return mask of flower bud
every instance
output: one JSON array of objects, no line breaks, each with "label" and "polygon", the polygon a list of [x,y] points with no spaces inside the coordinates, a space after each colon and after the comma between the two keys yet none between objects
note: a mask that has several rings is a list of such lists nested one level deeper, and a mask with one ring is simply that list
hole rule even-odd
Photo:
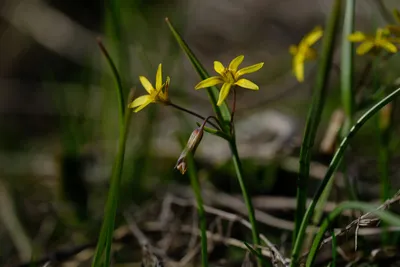
[{"label": "flower bud", "polygon": [[180,155],[177,161],[175,168],[178,169],[183,175],[187,170],[187,163],[186,161],[188,153],[192,153],[193,156],[198,146],[202,139],[203,135],[203,130],[204,126],[203,125],[193,131],[186,145],[186,146]]}]

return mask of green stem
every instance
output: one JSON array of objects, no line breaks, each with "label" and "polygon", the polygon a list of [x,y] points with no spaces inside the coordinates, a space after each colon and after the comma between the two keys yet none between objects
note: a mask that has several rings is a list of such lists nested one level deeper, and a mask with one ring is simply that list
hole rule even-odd
[{"label": "green stem", "polygon": [[337,241],[334,229],[331,230],[332,244],[332,261],[330,267],[336,267],[337,251]]},{"label": "green stem", "polygon": [[334,209],[323,222],[318,233],[315,238],[312,246],[307,258],[306,265],[308,267],[312,267],[316,256],[316,254],[323,239],[325,233],[330,226],[333,221],[345,210],[351,209],[355,209],[360,210],[364,212],[369,212],[379,217],[381,220],[394,226],[400,226],[400,216],[394,214],[390,212],[382,210],[377,210],[375,206],[359,202],[344,202]]},{"label": "green stem", "polygon": [[126,104],[124,97],[122,82],[118,70],[107,50],[103,44],[100,38],[98,38],[97,41],[101,51],[105,57],[112,71],[116,86],[115,86],[117,94],[118,100],[120,128],[120,132],[123,132]]},{"label": "green stem", "polygon": [[124,100],[121,80],[117,69],[113,61],[99,38],[98,40],[99,47],[106,58],[113,72],[116,83],[115,90],[116,90],[119,102],[119,122],[120,120],[119,129],[119,140],[117,153],[113,167],[110,185],[105,210],[104,220],[101,229],[96,249],[92,262],[92,266],[95,267],[101,266],[102,261],[107,267],[110,263],[111,247],[114,228],[119,198],[120,188],[125,151],[126,141],[129,129],[129,124],[131,116],[131,111],[126,115],[125,113],[126,109]]},{"label": "green stem", "polygon": [[104,220],[103,222],[95,254],[92,262],[92,266],[95,267],[100,266],[103,257],[107,267],[110,263],[111,247],[116,215],[118,205],[119,197],[119,193],[122,175],[123,165],[125,153],[126,142],[129,130],[129,125],[132,113],[128,112],[124,120],[123,130],[120,133],[118,146],[118,150],[115,161],[113,166],[110,189],[109,190],[105,210]]},{"label": "green stem", "polygon": [[299,174],[297,182],[297,205],[295,217],[295,228],[293,234],[293,240],[295,240],[306,209],[307,192],[309,177],[309,172],[312,150],[324,105],[325,101],[325,96],[328,85],[328,78],[331,67],[332,67],[333,51],[336,33],[338,27],[342,0],[335,0],[335,2],[328,23],[326,33],[323,40],[323,46],[322,57],[318,67],[318,72],[311,107],[308,114],[304,136],[300,152],[300,165]]},{"label": "green stem", "polygon": [[400,88],[396,89],[396,90],[376,104],[363,115],[350,130],[349,134],[342,141],[338,149],[333,157],[331,162],[325,175],[315,195],[302,220],[298,234],[293,247],[291,259],[291,267],[299,266],[297,263],[306,231],[307,226],[310,219],[313,213],[315,206],[322,194],[326,186],[332,177],[332,176],[337,169],[343,156],[345,151],[351,140],[365,123],[382,108],[400,94]]},{"label": "green stem", "polygon": [[207,236],[207,227],[204,207],[203,205],[203,201],[200,184],[198,178],[193,158],[193,155],[190,151],[187,155],[187,159],[189,172],[189,176],[191,181],[191,185],[195,196],[199,218],[200,227],[201,235],[201,244],[202,266],[204,267],[208,267],[208,259]]},{"label": "green stem", "polygon": [[[242,193],[243,198],[248,212],[248,216],[250,223],[252,227],[251,228],[253,243],[256,246],[260,246],[260,239],[256,221],[255,214],[251,199],[248,194],[246,186],[244,182],[243,171],[239,155],[237,148],[235,139],[233,137],[229,142],[230,147],[232,154],[233,161],[236,173]],[[262,267],[262,262],[258,259],[258,265]]]}]

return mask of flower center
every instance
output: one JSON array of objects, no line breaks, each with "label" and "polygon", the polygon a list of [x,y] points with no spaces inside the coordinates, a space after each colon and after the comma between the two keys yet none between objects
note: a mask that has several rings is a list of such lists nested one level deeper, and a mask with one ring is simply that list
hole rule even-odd
[{"label": "flower center", "polygon": [[223,76],[223,80],[227,83],[235,83],[235,73],[231,70],[227,68],[224,71]]}]

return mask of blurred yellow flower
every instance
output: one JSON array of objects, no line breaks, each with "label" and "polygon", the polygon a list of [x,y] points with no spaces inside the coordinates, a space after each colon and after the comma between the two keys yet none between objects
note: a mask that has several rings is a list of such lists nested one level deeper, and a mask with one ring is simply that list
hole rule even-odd
[{"label": "blurred yellow flower", "polygon": [[218,76],[214,76],[206,79],[197,84],[195,87],[196,91],[198,89],[210,87],[218,84],[223,83],[221,88],[217,105],[221,105],[228,95],[230,90],[232,86],[237,85],[244,88],[254,90],[259,90],[259,87],[254,83],[249,80],[243,78],[239,79],[242,75],[252,73],[262,68],[264,63],[263,62],[243,68],[239,70],[237,69],[242,62],[245,56],[241,55],[231,61],[227,68],[224,67],[222,63],[218,61],[214,61],[214,67],[215,71],[220,75]]},{"label": "blurred yellow flower", "polygon": [[317,58],[317,53],[315,49],[310,47],[317,42],[323,35],[323,31],[321,27],[317,26],[301,40],[298,46],[294,45],[290,45],[289,51],[293,56],[293,73],[299,82],[304,82],[304,65],[305,61],[309,60],[313,60]]},{"label": "blurred yellow flower", "polygon": [[389,38],[390,32],[388,29],[377,28],[375,36],[366,35],[360,31],[355,32],[348,37],[349,41],[354,42],[362,42],[357,48],[356,53],[359,55],[363,55],[369,52],[375,54],[383,49],[387,51],[395,54],[398,50],[396,46],[393,42],[396,42],[396,39],[392,38]]},{"label": "blurred yellow flower", "polygon": [[162,65],[160,62],[156,75],[156,84],[155,89],[146,77],[142,76],[138,76],[142,85],[148,93],[148,95],[141,96],[136,99],[131,103],[129,104],[129,108],[136,108],[133,112],[137,112],[141,110],[151,103],[159,103],[168,104],[169,102],[168,93],[168,89],[170,81],[170,77],[167,77],[166,81],[163,85],[162,80]]}]

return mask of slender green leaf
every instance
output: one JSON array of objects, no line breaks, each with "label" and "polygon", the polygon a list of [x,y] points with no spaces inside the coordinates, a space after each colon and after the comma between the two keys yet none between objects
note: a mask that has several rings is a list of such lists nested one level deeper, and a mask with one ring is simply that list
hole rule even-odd
[{"label": "slender green leaf", "polygon": [[124,100],[122,86],[117,68],[116,67],[107,51],[99,40],[99,43],[101,50],[105,56],[113,72],[116,82],[115,90],[118,96],[120,109],[119,116],[120,126],[118,150],[113,167],[111,179],[111,183],[106,204],[104,219],[98,241],[96,251],[93,258],[92,265],[94,267],[103,266],[101,265],[109,266],[110,260],[112,240],[120,190],[120,186],[125,152],[125,146],[129,128],[129,124],[131,116],[131,112],[128,112],[125,116],[126,107]]},{"label": "slender green leaf", "polygon": [[313,213],[316,204],[324,191],[326,186],[332,177],[332,176],[337,169],[346,150],[351,140],[365,123],[382,108],[389,103],[396,97],[400,94],[400,88],[396,89],[396,90],[369,109],[363,116],[359,118],[355,125],[351,128],[349,134],[342,141],[338,149],[333,157],[326,173],[316,193],[306,212],[302,221],[294,247],[292,253],[291,266],[297,266],[298,257],[301,250],[302,243],[306,230],[308,223]]},{"label": "slender green leaf", "polygon": [[303,140],[300,152],[300,164],[299,175],[297,183],[297,205],[295,217],[295,228],[293,234],[294,240],[296,239],[300,226],[301,221],[304,215],[306,206],[307,192],[309,177],[309,172],[311,156],[313,146],[319,124],[325,101],[329,75],[332,65],[334,46],[339,23],[341,7],[341,0],[335,0],[327,25],[324,35],[323,42],[322,56],[319,63],[315,87],[311,106],[308,115]]}]

